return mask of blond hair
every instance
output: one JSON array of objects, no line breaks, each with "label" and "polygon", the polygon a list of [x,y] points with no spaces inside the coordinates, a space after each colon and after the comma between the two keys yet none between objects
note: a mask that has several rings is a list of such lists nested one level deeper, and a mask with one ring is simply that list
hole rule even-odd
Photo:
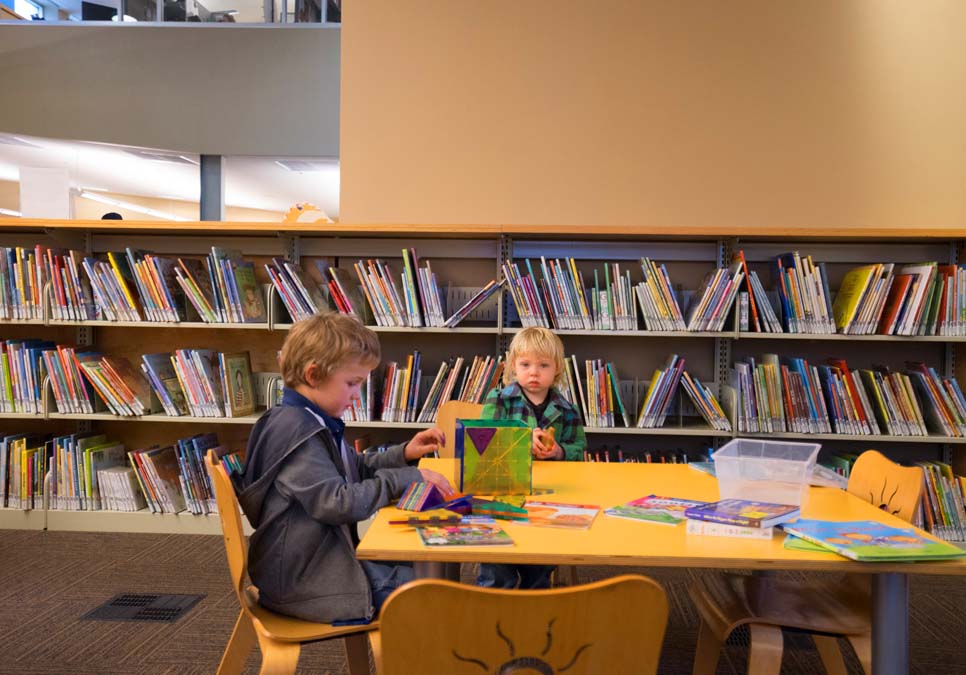
[{"label": "blond hair", "polygon": [[547,328],[539,327],[526,327],[516,334],[511,342],[507,355],[503,376],[504,384],[509,385],[515,381],[514,364],[516,359],[525,354],[532,354],[554,360],[556,371],[553,386],[558,387],[564,381],[565,373],[564,347],[560,338]]},{"label": "blond hair", "polygon": [[321,379],[326,379],[337,369],[352,361],[358,361],[373,368],[380,362],[381,354],[378,336],[354,317],[336,312],[327,312],[296,322],[283,343],[279,359],[284,382],[287,387],[293,388],[301,384],[309,384],[305,377],[305,369],[314,364],[319,368]]}]

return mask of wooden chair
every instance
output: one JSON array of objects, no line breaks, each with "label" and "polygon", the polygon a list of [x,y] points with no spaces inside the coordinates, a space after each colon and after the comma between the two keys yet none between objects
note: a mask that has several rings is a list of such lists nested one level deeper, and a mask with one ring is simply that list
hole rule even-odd
[{"label": "wooden chair", "polygon": [[262,654],[261,674],[295,674],[301,644],[344,637],[350,675],[368,675],[370,671],[367,644],[367,633],[378,628],[376,623],[363,626],[336,627],[329,624],[315,623],[277,614],[260,606],[257,601],[257,588],[247,584],[248,545],[243,533],[239,504],[230,480],[213,451],[209,451],[205,461],[215,494],[221,522],[232,583],[241,606],[241,610],[217,671],[219,675],[241,673],[257,638]]},{"label": "wooden chair", "polygon": [[[701,618],[693,674],[697,675],[714,674],[722,644],[736,627],[748,624],[751,636],[748,674],[763,675],[780,672],[783,647],[782,628],[811,633],[827,672],[837,675],[847,673],[837,641],[842,636],[851,643],[866,673],[871,673],[871,606],[870,585],[868,576],[849,574],[844,580],[804,583],[782,580],[772,576],[708,576],[695,581],[689,591]],[[920,468],[899,466],[874,450],[868,450],[857,459],[850,476],[848,492],[910,522],[917,509],[922,491],[923,476]]]},{"label": "wooden chair", "polygon": [[439,452],[441,458],[453,458],[455,454],[455,424],[457,419],[480,419],[484,406],[480,404],[451,400],[443,403],[439,408],[436,426],[444,433],[445,443]]},{"label": "wooden chair", "polygon": [[585,674],[656,673],[669,610],[663,588],[652,580],[642,576],[626,575],[575,588],[533,591],[515,591],[477,588],[438,580],[419,580],[403,586],[390,596],[383,607],[378,640],[382,645],[374,650],[378,675],[408,675],[412,673],[507,673],[511,672]]}]

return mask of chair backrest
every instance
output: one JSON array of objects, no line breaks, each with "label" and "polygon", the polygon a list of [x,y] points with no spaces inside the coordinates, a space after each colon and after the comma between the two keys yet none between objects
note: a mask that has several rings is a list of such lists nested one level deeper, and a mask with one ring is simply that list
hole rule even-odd
[{"label": "chair backrest", "polygon": [[455,423],[457,419],[480,419],[484,406],[480,404],[451,400],[441,405],[437,415],[437,427],[445,434],[445,443],[439,452],[440,457],[451,458],[455,457]]},{"label": "chair backrest", "polygon": [[668,615],[666,594],[660,585],[644,576],[624,575],[587,585],[550,590],[524,591],[479,588],[440,580],[419,580],[403,586],[389,597],[380,614],[382,675],[398,675],[416,672],[437,673],[564,673],[570,675],[631,672],[644,674],[656,672]]},{"label": "chair backrest", "polygon": [[247,563],[248,545],[244,535],[239,504],[232,484],[224,468],[213,450],[209,450],[205,458],[205,463],[214,491],[222,529],[232,583],[243,607],[247,606],[247,597],[244,592],[247,575]]},{"label": "chair backrest", "polygon": [[922,469],[918,467],[904,467],[891,461],[875,450],[868,450],[860,455],[853,466],[848,483],[848,492],[871,503],[882,510],[911,522],[917,510],[922,493],[923,483]]}]

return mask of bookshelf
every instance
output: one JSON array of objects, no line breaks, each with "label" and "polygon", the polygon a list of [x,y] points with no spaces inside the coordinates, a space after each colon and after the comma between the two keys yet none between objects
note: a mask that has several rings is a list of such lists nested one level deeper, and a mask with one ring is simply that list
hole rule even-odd
[{"label": "bookshelf", "polygon": [[[137,361],[141,354],[192,347],[251,352],[253,372],[278,372],[275,356],[293,322],[261,266],[275,257],[304,262],[321,259],[348,270],[357,259],[382,258],[398,268],[401,247],[414,247],[454,289],[474,289],[499,276],[501,262],[540,258],[574,258],[579,269],[588,274],[605,262],[617,262],[633,271],[642,255],[667,264],[678,289],[695,289],[708,269],[727,264],[736,249],[744,249],[750,267],[767,279],[767,260],[778,253],[796,249],[828,262],[833,288],[848,267],[875,260],[959,262],[964,229],[939,226],[911,233],[899,228],[814,228],[791,230],[769,227],[714,228],[604,227],[530,227],[506,225],[382,225],[97,221],[58,221],[0,219],[0,245],[66,247],[96,254],[131,246],[165,255],[205,255],[212,245],[238,249],[256,265],[257,280],[265,286],[269,320],[256,324],[212,324],[200,322],[57,321],[46,311],[43,319],[0,321],[0,339],[41,338],[84,346]],[[862,366],[882,361],[900,368],[905,360],[926,360],[945,376],[961,374],[957,356],[966,336],[932,336],[773,334],[741,332],[733,319],[720,331],[558,330],[567,352],[580,360],[598,358],[615,363],[625,384],[635,393],[626,401],[634,419],[643,381],[672,352],[686,357],[688,370],[721,396],[735,358],[766,352],[790,353],[817,362],[836,355]],[[217,431],[223,445],[241,449],[258,414],[237,418],[171,417],[161,414],[122,418],[107,413],[59,414],[50,399],[41,414],[0,413],[0,430],[101,431],[133,448],[163,442],[203,431]],[[451,355],[501,355],[520,326],[505,289],[479,314],[454,329],[371,326],[381,337],[384,360],[402,360],[414,348],[421,350],[428,374]],[[1,509],[0,528],[218,533],[218,518],[196,515]],[[585,427],[590,447],[622,447],[625,455],[650,449],[695,452],[717,447],[738,433],[713,430],[698,418],[669,417],[663,428]],[[953,464],[958,474],[966,473],[965,438],[796,433],[745,434],[749,436],[821,441],[831,450],[860,451],[874,446],[899,459],[937,459]],[[348,422],[349,437],[365,434],[373,443],[404,440],[429,423]]]}]

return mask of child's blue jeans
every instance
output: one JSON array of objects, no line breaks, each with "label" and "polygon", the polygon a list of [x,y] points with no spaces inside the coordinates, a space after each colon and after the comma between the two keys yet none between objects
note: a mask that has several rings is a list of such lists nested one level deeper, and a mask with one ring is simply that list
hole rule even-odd
[{"label": "child's blue jeans", "polygon": [[556,566],[538,565],[488,564],[483,562],[480,566],[480,573],[477,580],[477,585],[483,587],[511,589],[517,588],[518,584],[520,589],[545,589],[550,588],[551,575]]}]

